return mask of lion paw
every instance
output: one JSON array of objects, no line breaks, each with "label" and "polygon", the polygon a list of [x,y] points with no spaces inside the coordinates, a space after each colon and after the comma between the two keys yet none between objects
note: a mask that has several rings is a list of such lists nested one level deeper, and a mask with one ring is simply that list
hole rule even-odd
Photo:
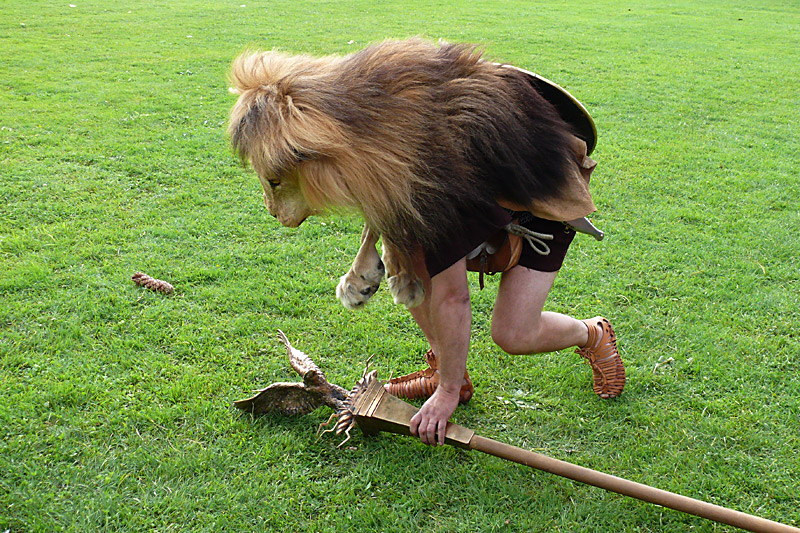
[{"label": "lion paw", "polygon": [[360,274],[351,269],[348,273],[341,277],[336,289],[336,294],[341,303],[348,309],[354,310],[363,307],[379,288],[381,280],[384,275],[384,268],[383,263],[379,261],[377,266],[373,269]]},{"label": "lion paw", "polygon": [[419,278],[413,277],[406,274],[399,274],[388,278],[387,279],[388,286],[396,304],[404,304],[408,309],[418,306],[424,301],[425,295],[424,288],[422,282]]}]

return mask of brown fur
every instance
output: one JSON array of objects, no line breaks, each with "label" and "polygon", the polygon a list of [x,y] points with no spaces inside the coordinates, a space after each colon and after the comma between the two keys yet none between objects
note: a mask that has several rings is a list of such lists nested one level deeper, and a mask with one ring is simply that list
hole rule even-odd
[{"label": "brown fur", "polygon": [[343,57],[292,56],[276,52],[247,52],[235,60],[232,71],[233,91],[241,95],[231,112],[229,131],[233,145],[242,159],[251,163],[263,183],[266,204],[283,225],[298,226],[306,217],[330,208],[351,208],[361,213],[371,228],[406,251],[417,242],[431,248],[457,230],[463,217],[476,217],[497,198],[511,200],[521,205],[559,195],[563,184],[564,169],[569,159],[569,129],[552,106],[537,93],[523,73],[481,60],[481,52],[473,45],[434,44],[418,38],[404,41],[387,41]]}]

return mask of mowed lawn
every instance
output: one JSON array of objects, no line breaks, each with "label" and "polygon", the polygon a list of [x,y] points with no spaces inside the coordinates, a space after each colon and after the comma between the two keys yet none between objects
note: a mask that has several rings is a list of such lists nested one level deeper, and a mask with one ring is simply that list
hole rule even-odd
[{"label": "mowed lawn", "polygon": [[[241,416],[230,404],[270,382],[296,380],[275,333],[281,328],[297,348],[313,355],[331,381],[350,388],[369,356],[383,379],[419,368],[427,345],[405,309],[394,305],[384,287],[363,312],[347,312],[333,294],[359,245],[359,217],[340,214],[312,219],[296,230],[282,228],[265,210],[257,178],[235,160],[225,135],[225,118],[236,97],[228,93],[227,73],[232,59],[247,47],[317,54],[347,53],[377,40],[415,36],[484,44],[488,58],[528,68],[562,84],[584,103],[596,119],[599,136],[592,190],[599,210],[592,220],[608,234],[602,243],[578,236],[546,308],[585,318],[603,314],[614,322],[630,379],[621,399],[601,402],[591,390],[591,371],[573,351],[523,357],[506,355],[491,343],[489,328],[497,277],[481,292],[472,277],[474,319],[469,368],[477,393],[452,419],[481,435],[594,469],[800,527],[800,177],[796,168],[800,152],[800,4],[780,1],[564,2],[171,1],[131,2],[4,0],[0,16],[0,532],[55,531],[634,531],[733,531],[720,525],[482,455],[449,448],[429,448],[408,437],[360,435],[338,450],[339,437],[313,435],[329,409],[298,418]],[[129,278],[137,269],[174,284],[175,294],[163,295],[135,286]]]}]

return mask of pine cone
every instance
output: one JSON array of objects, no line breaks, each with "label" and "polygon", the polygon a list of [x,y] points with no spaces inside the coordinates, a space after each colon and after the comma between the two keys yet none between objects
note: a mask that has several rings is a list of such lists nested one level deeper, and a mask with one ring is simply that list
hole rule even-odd
[{"label": "pine cone", "polygon": [[151,290],[166,294],[170,294],[174,291],[174,287],[169,283],[165,281],[153,278],[141,272],[137,272],[133,274],[132,279],[137,285],[143,286]]}]

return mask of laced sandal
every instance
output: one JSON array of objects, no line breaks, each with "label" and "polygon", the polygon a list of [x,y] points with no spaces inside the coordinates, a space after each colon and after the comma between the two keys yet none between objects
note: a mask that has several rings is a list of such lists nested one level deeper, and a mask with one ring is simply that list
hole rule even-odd
[{"label": "laced sandal", "polygon": [[600,398],[609,399],[619,397],[624,387],[626,379],[625,369],[617,348],[616,339],[613,329],[609,321],[601,316],[582,321],[588,328],[589,334],[587,344],[575,351],[586,360],[593,370],[593,390]]},{"label": "laced sandal", "polygon": [[[429,367],[410,374],[391,379],[385,386],[387,392],[398,397],[408,399],[427,399],[433,394],[439,384],[438,359],[430,349],[425,355]],[[459,403],[467,403],[472,397],[474,390],[469,374],[465,372],[464,378],[465,382],[462,386],[459,395]]]}]

